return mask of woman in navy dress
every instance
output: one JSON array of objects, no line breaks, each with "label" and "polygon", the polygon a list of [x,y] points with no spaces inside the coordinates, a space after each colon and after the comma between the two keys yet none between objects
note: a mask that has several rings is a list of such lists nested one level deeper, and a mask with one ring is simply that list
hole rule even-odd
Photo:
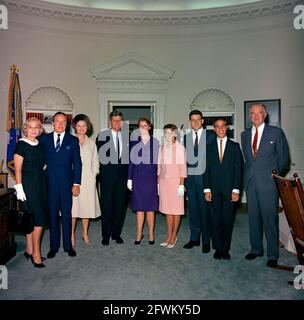
[{"label": "woman in navy dress", "polygon": [[128,188],[132,191],[131,202],[131,209],[136,212],[137,228],[137,234],[134,244],[139,245],[143,236],[143,228],[145,216],[145,211],[147,214],[147,218],[149,233],[148,239],[151,246],[155,243],[154,234],[154,223],[155,217],[154,212],[158,210],[159,202],[158,197],[157,174],[157,166],[159,146],[158,140],[150,135],[152,125],[149,119],[145,118],[140,118],[138,121],[138,125],[139,129],[134,131],[131,136],[130,147],[130,158],[128,174]]}]

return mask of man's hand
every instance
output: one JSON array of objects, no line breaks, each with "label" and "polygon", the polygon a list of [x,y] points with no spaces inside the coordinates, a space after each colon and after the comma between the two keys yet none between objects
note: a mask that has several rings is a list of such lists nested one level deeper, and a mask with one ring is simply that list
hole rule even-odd
[{"label": "man's hand", "polygon": [[210,192],[206,192],[205,195],[205,199],[207,202],[211,202],[212,200],[212,193]]},{"label": "man's hand", "polygon": [[80,186],[78,185],[73,185],[72,190],[72,192],[73,196],[77,197],[80,193]]},{"label": "man's hand", "polygon": [[231,201],[233,202],[237,202],[239,199],[239,194],[234,192],[232,192],[231,197]]}]

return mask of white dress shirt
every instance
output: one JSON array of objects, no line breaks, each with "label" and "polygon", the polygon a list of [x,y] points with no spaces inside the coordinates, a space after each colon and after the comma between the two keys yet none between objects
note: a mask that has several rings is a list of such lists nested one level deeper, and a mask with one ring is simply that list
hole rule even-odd
[{"label": "white dress shirt", "polygon": [[[61,133],[58,133],[57,133],[54,131],[53,135],[54,145],[56,149],[56,144],[58,136],[60,134],[60,145],[61,147],[64,138],[65,132],[65,131]],[[73,183],[75,184],[72,185],[80,186],[80,184]]]},{"label": "white dress shirt", "polygon": [[217,137],[217,143],[218,147],[219,159],[220,157],[220,142],[222,139],[222,157],[224,157],[224,153],[227,141],[227,136],[225,136],[225,137],[221,139]]},{"label": "white dress shirt", "polygon": [[118,132],[118,136],[120,148],[120,153],[119,157],[121,158],[122,152],[122,140],[121,131],[117,132],[112,129],[111,129],[114,145],[116,152],[117,150],[116,140],[117,138],[117,134]]},{"label": "white dress shirt", "polygon": [[[198,139],[198,143],[200,142],[200,138],[202,134],[203,130],[203,128],[201,128],[197,130]],[[193,143],[195,146],[195,142],[196,136],[195,131],[193,128],[192,131]]]},{"label": "white dress shirt", "polygon": [[[219,158],[220,158],[220,142],[222,139],[222,155],[224,158],[225,146],[226,148],[227,139],[228,139],[226,135],[225,137],[221,139],[222,138],[217,137],[217,142]],[[240,192],[240,190],[238,189],[233,189],[232,192],[235,193],[239,194]],[[211,192],[211,189],[204,189],[204,193]]]},{"label": "white dress shirt", "polygon": [[[258,130],[258,134],[257,149],[258,150],[262,136],[264,128],[265,128],[265,123],[264,123],[262,124],[256,129],[255,125],[254,127],[253,125],[252,129],[251,146],[251,150],[252,148],[252,146],[254,138],[256,131],[257,130]],[[253,153],[253,150],[252,151]]]},{"label": "white dress shirt", "polygon": [[56,149],[56,144],[58,136],[59,133],[60,135],[60,145],[61,147],[62,143],[65,133],[65,131],[61,133],[54,132],[53,135],[54,145]]}]

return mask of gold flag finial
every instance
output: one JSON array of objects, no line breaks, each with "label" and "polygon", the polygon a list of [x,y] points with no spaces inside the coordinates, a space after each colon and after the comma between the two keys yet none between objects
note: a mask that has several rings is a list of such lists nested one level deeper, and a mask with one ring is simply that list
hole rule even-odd
[{"label": "gold flag finial", "polygon": [[12,64],[10,68],[10,71],[13,72],[19,72],[19,68],[16,64]]}]

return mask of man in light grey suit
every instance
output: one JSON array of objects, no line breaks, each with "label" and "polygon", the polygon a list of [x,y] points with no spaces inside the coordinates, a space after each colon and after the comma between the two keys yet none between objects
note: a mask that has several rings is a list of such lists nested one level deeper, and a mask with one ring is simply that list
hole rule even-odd
[{"label": "man in light grey suit", "polygon": [[289,166],[289,153],[288,144],[284,133],[280,128],[268,125],[264,122],[267,115],[265,104],[253,104],[250,109],[250,116],[252,124],[252,128],[244,130],[241,135],[242,148],[245,160],[244,185],[246,192],[249,222],[249,232],[251,248],[251,252],[246,255],[244,259],[252,260],[259,256],[263,256],[263,227],[264,227],[267,244],[267,255],[268,257],[267,266],[272,267],[276,266],[279,255],[279,251],[278,244],[279,240],[278,229],[278,193],[272,175],[272,171],[275,170],[280,174]]}]

